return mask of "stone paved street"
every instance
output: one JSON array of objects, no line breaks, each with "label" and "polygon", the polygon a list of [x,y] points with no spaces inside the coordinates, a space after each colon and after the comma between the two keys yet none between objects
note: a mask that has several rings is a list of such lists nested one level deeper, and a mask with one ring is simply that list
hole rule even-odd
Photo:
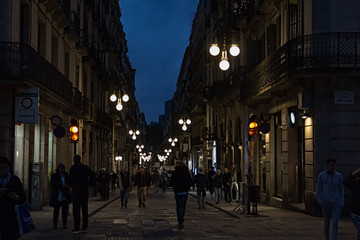
[{"label": "stone paved street", "polygon": [[[72,216],[69,217],[69,229],[52,230],[51,208],[47,208],[40,212],[31,212],[36,224],[37,230],[22,237],[22,239],[137,239],[315,239],[322,239],[322,218],[309,216],[304,214],[276,208],[264,205],[259,206],[259,215],[248,215],[232,211],[236,205],[222,203],[213,207],[211,198],[207,197],[208,202],[206,210],[197,210],[197,200],[193,197],[196,193],[191,193],[188,199],[184,231],[179,231],[174,227],[177,225],[175,209],[175,203],[172,191],[155,194],[150,190],[146,208],[138,208],[135,190],[130,193],[130,202],[128,208],[121,208],[118,193],[113,193],[109,201],[100,201],[92,197],[89,202],[91,216],[89,222],[89,232],[85,234],[72,234]],[[345,218],[340,221],[339,230],[339,240],[352,240],[356,238],[355,229],[349,218]]]}]

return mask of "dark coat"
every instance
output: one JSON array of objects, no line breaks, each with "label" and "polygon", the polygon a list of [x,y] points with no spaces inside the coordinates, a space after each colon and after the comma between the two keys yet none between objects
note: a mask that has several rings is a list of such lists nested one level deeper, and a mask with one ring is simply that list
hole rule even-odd
[{"label": "dark coat", "polygon": [[128,174],[126,174],[122,172],[120,174],[121,181],[121,185],[122,189],[125,189],[130,187],[131,185],[131,180],[129,172]]},{"label": "dark coat", "polygon": [[230,187],[232,183],[232,177],[230,172],[226,172],[228,173],[224,173],[223,176],[223,182],[224,188],[230,188]]},{"label": "dark coat", "polygon": [[215,175],[217,174],[213,175],[212,180],[212,186],[216,188],[221,188],[223,185],[223,176],[221,175]]},{"label": "dark coat", "polygon": [[351,203],[351,212],[356,213],[354,214],[360,215],[360,181],[355,181],[355,177],[351,174],[345,178],[343,182],[346,187],[350,188],[352,194]]},{"label": "dark coat", "polygon": [[69,175],[69,183],[73,190],[74,197],[75,196],[79,194],[82,195],[88,195],[88,188],[90,185],[95,186],[96,182],[96,176],[94,173],[88,166],[81,163],[76,163],[70,168]]},{"label": "dark coat", "polygon": [[175,170],[172,176],[171,180],[174,190],[175,193],[180,192],[188,192],[189,189],[193,184],[188,168],[185,165],[175,166]]},{"label": "dark coat", "polygon": [[140,172],[136,174],[135,179],[134,185],[138,187],[141,187],[150,186],[151,182],[151,175],[147,174],[148,173],[142,174]]},{"label": "dark coat", "polygon": [[207,174],[202,173],[198,173],[195,177],[195,183],[197,188],[200,189],[209,188],[209,180]]},{"label": "dark coat", "polygon": [[19,201],[15,202],[14,200],[7,197],[6,195],[0,196],[0,235],[2,235],[4,239],[16,239],[19,237],[18,226],[15,210],[15,205],[24,203],[26,200],[25,194],[22,183],[18,177],[14,175],[12,175],[9,181],[6,186],[0,186],[0,188],[5,188],[16,193],[20,197]]},{"label": "dark coat", "polygon": [[61,180],[61,175],[58,173],[56,173],[52,174],[51,178],[50,183],[52,187],[52,191],[50,197],[50,206],[53,207],[58,200],[58,195],[59,191],[62,191],[63,197],[64,195],[67,199],[67,204],[71,203],[71,199],[69,185],[69,174],[66,172],[64,172],[65,183],[63,186]]}]

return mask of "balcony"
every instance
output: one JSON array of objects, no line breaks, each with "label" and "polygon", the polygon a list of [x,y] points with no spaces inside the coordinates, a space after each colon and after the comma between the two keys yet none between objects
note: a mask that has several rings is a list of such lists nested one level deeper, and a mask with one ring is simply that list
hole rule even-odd
[{"label": "balcony", "polygon": [[65,36],[69,37],[67,38],[75,42],[78,42],[80,39],[80,21],[76,12],[75,11],[71,11],[70,14],[70,20],[69,25],[65,27],[64,32]]},{"label": "balcony", "polygon": [[89,117],[90,111],[90,104],[89,100],[86,96],[82,96],[81,101],[81,110],[83,111],[81,111],[84,116],[85,117]]},{"label": "balcony", "polygon": [[52,13],[52,19],[58,23],[58,27],[61,28],[69,24],[70,20],[70,0],[57,0],[58,4],[58,6]]},{"label": "balcony", "polygon": [[29,46],[25,44],[10,42],[0,42],[0,79],[7,79],[11,78],[28,81],[32,84],[37,85],[54,93],[69,105],[72,106],[72,83],[50,63],[33,49]]},{"label": "balcony", "polygon": [[265,59],[250,72],[241,84],[241,97],[244,101],[254,95],[257,95],[281,84],[280,79],[290,73],[301,70],[320,70],[326,68],[355,68],[360,66],[360,33],[321,33],[309,35],[301,36],[286,43],[271,55]]},{"label": "balcony", "polygon": [[74,107],[80,110],[81,109],[82,101],[82,97],[81,93],[77,88],[73,87],[72,90],[73,91],[72,98],[72,102]]}]

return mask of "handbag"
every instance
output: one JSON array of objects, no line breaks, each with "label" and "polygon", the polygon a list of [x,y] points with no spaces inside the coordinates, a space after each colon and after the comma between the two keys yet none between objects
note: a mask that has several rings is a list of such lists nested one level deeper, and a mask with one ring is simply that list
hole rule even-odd
[{"label": "handbag", "polygon": [[18,223],[19,230],[19,234],[22,235],[29,232],[34,230],[35,228],[35,226],[32,218],[30,214],[29,207],[28,203],[25,202],[25,203],[17,205],[15,205],[15,210]]}]

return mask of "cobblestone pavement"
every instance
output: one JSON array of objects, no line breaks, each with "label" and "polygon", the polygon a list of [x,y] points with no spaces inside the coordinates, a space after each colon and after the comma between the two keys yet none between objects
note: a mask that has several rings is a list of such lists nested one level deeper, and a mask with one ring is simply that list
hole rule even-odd
[{"label": "cobblestone pavement", "polygon": [[[80,239],[84,240],[91,239],[208,239],[296,239],[323,239],[322,228],[322,218],[309,216],[304,214],[259,204],[258,215],[251,215],[241,214],[241,211],[233,211],[235,204],[221,203],[214,207],[212,198],[208,197],[206,209],[197,210],[197,201],[194,193],[190,193],[187,204],[185,219],[185,229],[181,231],[176,230],[177,226],[174,197],[172,192],[160,193],[155,194],[150,190],[147,201],[146,208],[137,208],[136,190],[130,193],[128,208],[120,208],[119,192],[111,194],[110,201],[100,201],[96,198],[91,198],[89,202],[89,211],[91,215],[89,222],[89,232],[85,234],[71,234],[73,216],[69,216],[69,229],[52,230],[52,208],[46,208],[42,211],[32,212],[37,229],[33,232],[25,235],[20,239]],[[348,217],[340,220],[339,229],[339,240],[356,240],[355,228]]]}]

